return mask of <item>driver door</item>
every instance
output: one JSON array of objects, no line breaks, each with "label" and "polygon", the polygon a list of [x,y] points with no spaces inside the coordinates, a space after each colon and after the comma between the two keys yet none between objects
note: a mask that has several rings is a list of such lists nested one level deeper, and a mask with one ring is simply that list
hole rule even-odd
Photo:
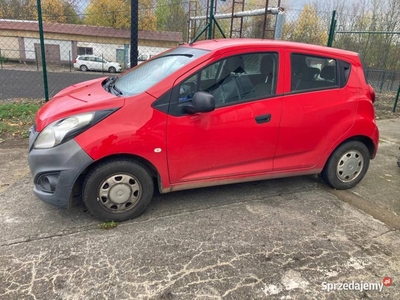
[{"label": "driver door", "polygon": [[[254,70],[261,67],[253,64],[260,64],[264,53],[242,55],[239,59],[232,60],[229,69],[223,69],[228,67],[227,58],[210,65],[200,71],[190,75],[176,85],[172,93],[170,105],[170,113],[168,117],[167,149],[170,180],[172,184],[177,183],[204,180],[231,178],[247,175],[255,175],[265,173],[273,170],[273,160],[277,142],[283,96],[276,94],[277,80],[276,75],[273,86],[273,94],[268,93],[256,96],[250,93],[252,87],[250,78]],[[195,92],[201,90],[214,94],[216,106],[214,112],[190,114],[181,108],[190,103],[191,98]],[[278,56],[275,52],[274,71],[277,75],[278,63]],[[221,91],[221,85],[228,81],[225,95]],[[232,69],[233,60],[238,63],[249,62]],[[238,76],[227,80],[223,76]],[[234,74],[238,70],[242,74]],[[246,71],[250,66],[252,70]],[[230,98],[225,96],[230,93]]]}]

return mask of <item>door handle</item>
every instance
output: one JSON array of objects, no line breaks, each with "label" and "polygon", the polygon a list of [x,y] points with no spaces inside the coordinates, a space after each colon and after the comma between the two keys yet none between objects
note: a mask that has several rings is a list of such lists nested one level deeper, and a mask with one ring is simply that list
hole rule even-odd
[{"label": "door handle", "polygon": [[255,120],[257,124],[266,123],[270,121],[271,119],[271,114],[267,114],[265,115],[257,116],[255,119]]}]

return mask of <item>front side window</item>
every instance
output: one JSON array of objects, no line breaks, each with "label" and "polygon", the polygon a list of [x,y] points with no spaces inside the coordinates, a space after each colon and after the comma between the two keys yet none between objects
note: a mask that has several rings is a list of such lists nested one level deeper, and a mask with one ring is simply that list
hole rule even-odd
[{"label": "front side window", "polygon": [[206,54],[209,51],[182,47],[178,47],[167,52],[163,55],[155,59],[147,61],[144,63],[139,65],[135,68],[118,78],[115,83],[115,87],[121,91],[122,95],[127,96],[135,95],[143,92],[150,88],[173,73],[201,56]]},{"label": "front side window", "polygon": [[204,91],[213,95],[216,103],[216,107],[259,99],[266,98],[275,95],[277,76],[278,57],[277,53],[254,53],[234,56],[224,59],[212,64],[186,79],[179,87],[179,102],[190,101],[196,91]]},{"label": "front side window", "polygon": [[326,57],[313,56],[300,54],[291,54],[291,91],[300,91],[331,88],[338,86],[337,71],[337,61],[334,59]]}]

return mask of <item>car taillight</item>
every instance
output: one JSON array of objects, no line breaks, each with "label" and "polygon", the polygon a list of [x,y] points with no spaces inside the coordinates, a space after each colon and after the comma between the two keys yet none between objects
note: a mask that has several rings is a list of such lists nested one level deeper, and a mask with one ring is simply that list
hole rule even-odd
[{"label": "car taillight", "polygon": [[371,85],[368,85],[369,90],[370,98],[373,104],[375,102],[375,98],[376,98],[374,89],[373,88]]},{"label": "car taillight", "polygon": [[75,59],[74,62],[75,63],[78,61]]}]

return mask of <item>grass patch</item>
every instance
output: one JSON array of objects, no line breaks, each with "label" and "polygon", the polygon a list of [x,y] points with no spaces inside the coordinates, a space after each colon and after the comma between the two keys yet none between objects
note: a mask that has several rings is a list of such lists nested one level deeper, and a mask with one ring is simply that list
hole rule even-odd
[{"label": "grass patch", "polygon": [[105,222],[98,225],[99,228],[105,230],[111,229],[117,227],[118,225],[118,223],[113,221],[109,221],[111,222]]},{"label": "grass patch", "polygon": [[24,138],[28,137],[28,130],[34,123],[34,118],[39,108],[42,106],[43,102],[35,100],[19,100],[8,102],[2,102],[0,99],[0,138],[4,139],[13,137],[18,138]]}]

